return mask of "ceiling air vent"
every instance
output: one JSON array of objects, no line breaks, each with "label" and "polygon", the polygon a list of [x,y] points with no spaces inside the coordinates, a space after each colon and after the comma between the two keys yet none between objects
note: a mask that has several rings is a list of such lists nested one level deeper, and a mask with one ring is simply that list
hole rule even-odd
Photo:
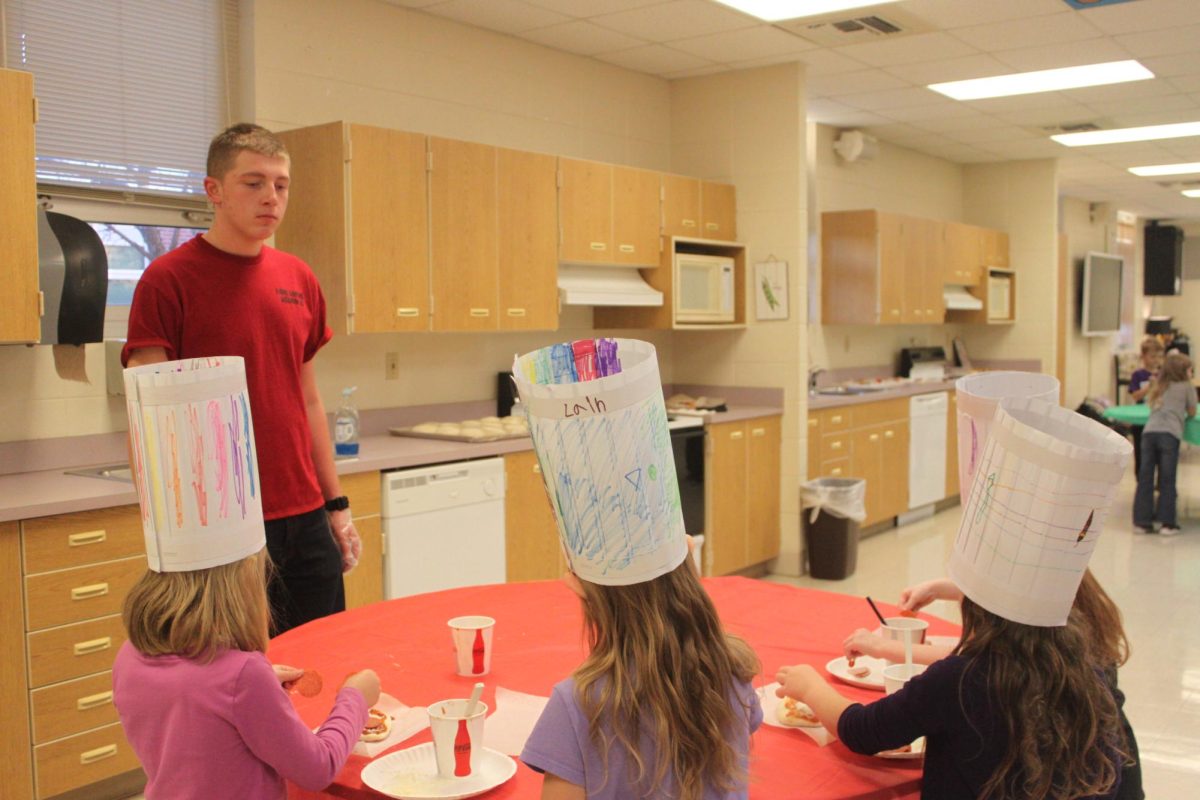
[{"label": "ceiling air vent", "polygon": [[931,31],[933,27],[909,13],[888,6],[886,13],[865,13],[861,9],[856,16],[846,16],[844,12],[816,17],[807,17],[774,23],[777,27],[823,46],[839,46],[897,38],[913,34]]},{"label": "ceiling air vent", "polygon": [[1039,127],[1039,130],[1050,135],[1097,131],[1105,129],[1111,126],[1094,121],[1083,121],[1085,122],[1064,123]]}]

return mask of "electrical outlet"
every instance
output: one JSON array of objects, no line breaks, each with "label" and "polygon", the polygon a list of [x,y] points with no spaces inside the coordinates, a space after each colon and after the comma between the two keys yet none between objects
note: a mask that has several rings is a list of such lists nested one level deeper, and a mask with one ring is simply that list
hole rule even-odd
[{"label": "electrical outlet", "polygon": [[385,354],[385,380],[395,380],[399,378],[399,355],[395,352],[389,352]]}]

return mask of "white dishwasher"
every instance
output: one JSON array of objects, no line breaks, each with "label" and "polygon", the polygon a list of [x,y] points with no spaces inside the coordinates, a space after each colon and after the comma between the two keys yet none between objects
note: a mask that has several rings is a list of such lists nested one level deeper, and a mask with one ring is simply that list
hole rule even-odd
[{"label": "white dishwasher", "polygon": [[464,586],[506,582],[506,559],[504,513],[505,479],[503,458],[492,458],[382,473],[382,516],[385,552],[384,589],[386,599]]},{"label": "white dishwasher", "polygon": [[909,500],[909,510],[935,503],[945,497],[946,473],[948,395],[945,391],[939,393],[916,395],[910,398]]}]

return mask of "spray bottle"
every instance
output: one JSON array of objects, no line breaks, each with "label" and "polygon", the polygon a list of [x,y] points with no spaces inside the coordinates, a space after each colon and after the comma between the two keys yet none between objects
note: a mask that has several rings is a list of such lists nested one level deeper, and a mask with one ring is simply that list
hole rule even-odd
[{"label": "spray bottle", "polygon": [[357,386],[342,389],[342,401],[335,414],[334,438],[335,450],[335,455],[339,457],[354,457],[358,455],[359,449],[358,435],[359,429],[359,415],[351,398],[352,393],[357,390]]}]

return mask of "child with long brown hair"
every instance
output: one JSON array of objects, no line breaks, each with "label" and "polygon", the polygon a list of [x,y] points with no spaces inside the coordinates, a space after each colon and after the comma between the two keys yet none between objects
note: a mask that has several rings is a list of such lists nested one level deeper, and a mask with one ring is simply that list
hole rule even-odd
[{"label": "child with long brown hair", "polygon": [[[1150,384],[1145,400],[1151,411],[1141,437],[1141,457],[1133,509],[1133,523],[1136,531],[1154,534],[1154,521],[1162,526],[1157,532],[1165,536],[1178,535],[1176,475],[1181,442],[1187,420],[1195,415],[1197,402],[1196,390],[1192,383],[1192,364],[1188,356],[1172,351],[1164,359],[1162,368]],[[1153,498],[1156,487],[1158,491],[1157,504]]]}]

